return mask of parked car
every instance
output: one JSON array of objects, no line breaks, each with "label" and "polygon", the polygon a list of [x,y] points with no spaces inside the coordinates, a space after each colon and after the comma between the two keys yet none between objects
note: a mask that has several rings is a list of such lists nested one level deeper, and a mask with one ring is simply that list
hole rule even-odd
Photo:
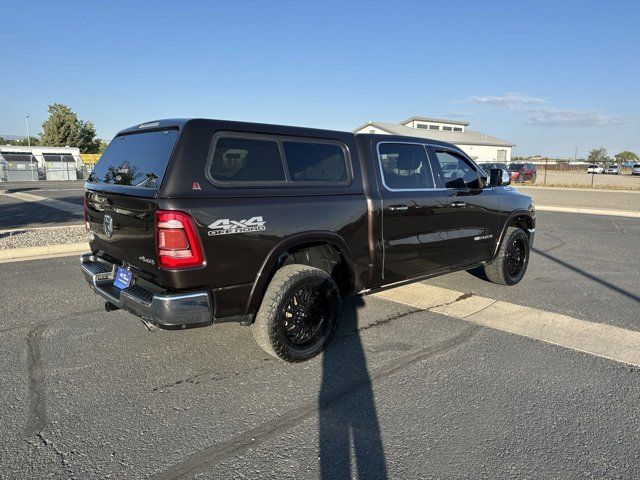
[{"label": "parked car", "polygon": [[587,173],[601,174],[604,173],[604,167],[598,165],[592,164],[593,165],[589,165],[587,169]]},{"label": "parked car", "polygon": [[537,177],[537,169],[534,163],[513,163],[509,165],[509,171],[511,174],[511,181],[520,183],[524,182],[529,181],[535,182]]},{"label": "parked car", "polygon": [[106,300],[105,310],[123,309],[141,317],[149,328],[183,329],[230,321],[252,326],[255,341],[270,355],[292,362],[305,360],[321,352],[337,328],[341,297],[369,293],[430,276],[481,267],[490,281],[508,286],[520,282],[526,271],[535,232],[535,209],[531,198],[505,186],[509,184],[508,172],[496,168],[484,173],[458,146],[422,138],[341,132],[215,120],[158,120],[118,132],[93,169],[85,186],[84,205],[91,252],[81,256],[81,270],[95,292]]},{"label": "parked car", "polygon": [[640,175],[640,164],[634,164],[631,171],[632,175]]},{"label": "parked car", "polygon": [[621,170],[620,166],[616,164],[612,164],[607,167],[605,171],[606,174],[612,174],[619,175]]}]

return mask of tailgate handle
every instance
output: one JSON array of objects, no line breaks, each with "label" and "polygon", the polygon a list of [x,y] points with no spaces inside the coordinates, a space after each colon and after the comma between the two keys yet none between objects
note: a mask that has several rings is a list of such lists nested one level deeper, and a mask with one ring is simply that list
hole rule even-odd
[{"label": "tailgate handle", "polygon": [[392,205],[394,206],[390,206],[389,209],[390,211],[403,212],[407,211],[410,208],[406,205]]},{"label": "tailgate handle", "polygon": [[450,206],[454,208],[459,208],[467,206],[465,202],[457,201],[456,202],[452,202],[451,201]]}]

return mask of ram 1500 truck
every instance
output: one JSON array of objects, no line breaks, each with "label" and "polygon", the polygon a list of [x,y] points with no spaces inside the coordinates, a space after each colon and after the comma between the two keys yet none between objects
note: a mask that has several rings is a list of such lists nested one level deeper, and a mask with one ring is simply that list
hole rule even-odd
[{"label": "ram 1500 truck", "polygon": [[338,323],[341,297],[364,294],[445,273],[481,267],[490,281],[506,285],[518,284],[525,273],[535,232],[535,212],[532,200],[509,186],[509,173],[498,168],[485,172],[456,145],[421,138],[352,133],[293,127],[203,119],[159,120],[125,129],[114,138],[91,173],[83,197],[91,252],[81,256],[81,268],[92,289],[106,300],[106,310],[123,309],[141,317],[150,328],[188,328],[233,321],[252,326],[256,342],[269,353],[286,361],[302,361],[319,353],[329,341]]}]

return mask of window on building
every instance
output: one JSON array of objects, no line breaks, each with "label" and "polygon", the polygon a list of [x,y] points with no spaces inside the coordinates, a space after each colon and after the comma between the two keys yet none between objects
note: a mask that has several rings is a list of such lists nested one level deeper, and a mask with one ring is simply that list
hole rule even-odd
[{"label": "window on building", "polygon": [[371,134],[375,134],[377,132],[373,129],[372,129],[368,132]]},{"label": "window on building", "polygon": [[447,131],[452,131],[452,127],[448,126],[444,126],[443,125],[442,130]]},{"label": "window on building", "polygon": [[454,126],[453,131],[460,132],[462,131],[462,128],[460,127],[455,127]]},{"label": "window on building", "polygon": [[69,154],[59,154],[43,153],[43,159],[47,162],[75,162],[75,160],[73,156]]},{"label": "window on building", "polygon": [[379,159],[383,177],[384,185],[391,190],[403,190],[408,189],[413,190],[434,188],[433,176],[429,165],[425,147],[419,144],[383,143],[379,145]]},{"label": "window on building", "polygon": [[3,152],[2,155],[6,161],[15,162],[30,162],[35,160],[33,159],[32,161],[32,155],[27,153],[11,153]]},{"label": "window on building", "polygon": [[435,150],[437,160],[433,166],[434,173],[440,187],[449,188],[457,188],[465,184],[472,188],[480,188],[479,176],[476,171],[462,156],[447,150],[439,150]]},{"label": "window on building", "polygon": [[426,124],[423,124],[420,123],[416,124],[417,128],[424,129],[430,128],[430,126]]},{"label": "window on building", "polygon": [[440,130],[440,127],[437,125],[429,125],[429,129],[432,130]]},{"label": "window on building", "polygon": [[210,174],[213,180],[221,182],[282,182],[286,180],[277,141],[249,138],[221,137],[217,140],[210,168]]},{"label": "window on building", "polygon": [[283,141],[283,147],[286,161],[291,181],[298,181],[305,182],[309,181],[324,182],[345,182],[347,179],[347,172],[345,154],[341,146],[336,144],[305,142]]}]

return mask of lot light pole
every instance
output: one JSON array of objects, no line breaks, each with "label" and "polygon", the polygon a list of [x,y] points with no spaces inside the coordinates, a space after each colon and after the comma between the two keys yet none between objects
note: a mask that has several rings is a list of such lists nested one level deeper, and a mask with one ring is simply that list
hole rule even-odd
[{"label": "lot light pole", "polygon": [[[26,114],[25,117],[27,133],[27,141],[29,148],[30,146],[30,140],[29,123],[29,119],[30,115]],[[34,180],[33,169],[33,155],[30,151],[30,166],[32,181]]]},{"label": "lot light pole", "polygon": [[29,119],[30,115],[25,115],[26,125],[27,133],[27,137],[28,145],[30,148],[30,140],[29,123]]}]

